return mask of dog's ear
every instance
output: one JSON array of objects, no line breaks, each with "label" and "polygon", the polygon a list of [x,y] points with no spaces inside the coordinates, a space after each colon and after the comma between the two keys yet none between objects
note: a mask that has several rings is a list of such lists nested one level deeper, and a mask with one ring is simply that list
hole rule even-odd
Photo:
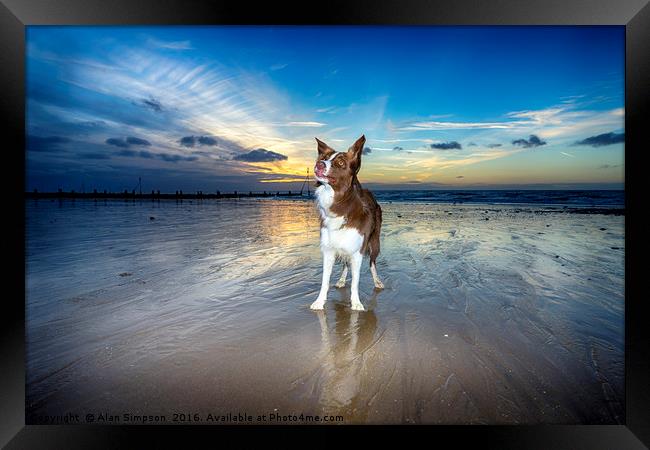
[{"label": "dog's ear", "polygon": [[362,135],[348,150],[348,157],[351,163],[355,170],[355,174],[360,169],[361,163],[361,156],[363,152],[364,145],[366,141],[365,135]]},{"label": "dog's ear", "polygon": [[331,148],[326,144],[317,138],[315,138],[317,142],[318,150],[319,155],[325,155],[330,154],[335,151],[335,150]]}]

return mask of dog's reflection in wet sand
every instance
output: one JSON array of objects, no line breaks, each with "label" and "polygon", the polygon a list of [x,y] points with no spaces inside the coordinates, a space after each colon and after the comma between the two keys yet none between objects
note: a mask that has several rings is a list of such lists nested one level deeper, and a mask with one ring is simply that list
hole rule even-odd
[{"label": "dog's reflection in wet sand", "polygon": [[[356,401],[362,381],[362,373],[364,366],[363,354],[373,343],[377,327],[377,318],[374,311],[380,290],[374,290],[368,302],[368,308],[366,312],[352,310],[349,305],[350,288],[342,288],[338,290],[341,297],[339,301],[333,303],[335,323],[332,332],[328,326],[328,311],[322,310],[316,311],[321,329],[321,356],[323,363],[322,380],[319,401],[325,413],[340,414],[346,417],[365,415],[363,411],[365,405],[357,405]],[[330,320],[333,313],[329,310]]]}]

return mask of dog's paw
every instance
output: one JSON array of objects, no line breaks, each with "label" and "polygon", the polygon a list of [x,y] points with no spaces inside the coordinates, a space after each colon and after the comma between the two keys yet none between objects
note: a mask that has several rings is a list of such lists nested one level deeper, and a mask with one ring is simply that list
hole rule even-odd
[{"label": "dog's paw", "polygon": [[384,289],[384,285],[380,280],[376,280],[374,284],[376,289],[380,289],[378,290]]},{"label": "dog's paw", "polygon": [[339,280],[335,285],[336,288],[341,288],[345,287],[345,283],[346,284],[345,280]]},{"label": "dog's paw", "polygon": [[361,303],[352,303],[351,308],[352,310],[357,311],[365,311],[365,309]]},{"label": "dog's paw", "polygon": [[311,304],[310,307],[311,310],[322,310],[324,306],[325,301],[321,300],[317,300]]}]

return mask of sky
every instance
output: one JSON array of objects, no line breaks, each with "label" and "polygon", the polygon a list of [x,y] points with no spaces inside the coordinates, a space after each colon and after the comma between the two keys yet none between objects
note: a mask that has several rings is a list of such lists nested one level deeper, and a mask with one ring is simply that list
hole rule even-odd
[{"label": "sky", "polygon": [[316,27],[239,26],[127,27],[27,26],[26,189],[43,191],[68,190],[132,190],[142,178],[142,191],[187,192],[299,190],[317,155],[315,136],[343,152],[362,134],[367,137],[359,180],[373,189],[623,189],[624,177],[624,26],[542,27],[370,27],[366,26]]}]

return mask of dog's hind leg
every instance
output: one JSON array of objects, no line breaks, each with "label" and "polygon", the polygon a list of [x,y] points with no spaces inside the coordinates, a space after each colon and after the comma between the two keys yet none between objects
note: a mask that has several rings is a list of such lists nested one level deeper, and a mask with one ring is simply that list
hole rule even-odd
[{"label": "dog's hind leg", "polygon": [[347,263],[344,263],[344,267],[341,275],[338,281],[335,285],[335,287],[340,288],[344,287],[346,283],[347,274],[348,272],[348,268]]},{"label": "dog's hind leg", "polygon": [[378,223],[377,227],[369,237],[368,248],[369,257],[370,263],[370,267],[375,287],[375,288],[380,289],[384,289],[384,286],[377,273],[376,264],[376,260],[379,254],[380,250],[380,243],[379,239],[381,223],[381,212],[379,212],[377,216]]},{"label": "dog's hind leg", "polygon": [[382,282],[378,276],[376,268],[376,264],[373,260],[370,265],[370,267],[374,283],[376,289],[384,289],[384,286]]},{"label": "dog's hind leg", "polygon": [[359,298],[359,279],[360,269],[363,257],[360,252],[357,252],[352,255],[350,261],[351,275],[351,309],[358,311],[365,311],[365,310]]}]

